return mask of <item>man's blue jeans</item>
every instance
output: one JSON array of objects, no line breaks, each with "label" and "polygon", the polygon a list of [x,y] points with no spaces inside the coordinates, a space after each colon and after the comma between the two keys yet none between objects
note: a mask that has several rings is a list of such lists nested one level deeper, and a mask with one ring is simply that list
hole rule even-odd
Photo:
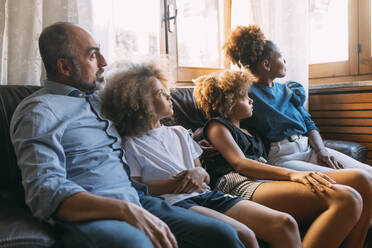
[{"label": "man's blue jeans", "polygon": [[[144,208],[167,223],[178,242],[179,248],[206,248],[210,247],[217,248],[226,248],[245,247],[239,239],[236,231],[229,225],[211,218],[198,214],[193,211],[170,205],[161,199],[149,196],[141,196],[141,203]],[[95,221],[72,223],[60,223],[58,227],[60,240],[64,247],[108,247],[113,248],[117,247],[124,248],[154,248],[147,236],[138,229],[130,225],[123,221],[113,220],[99,220]]]}]

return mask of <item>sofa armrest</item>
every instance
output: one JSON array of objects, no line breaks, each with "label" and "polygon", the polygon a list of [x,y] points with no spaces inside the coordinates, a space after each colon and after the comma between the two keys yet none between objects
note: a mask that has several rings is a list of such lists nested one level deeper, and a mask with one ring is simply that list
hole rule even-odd
[{"label": "sofa armrest", "polygon": [[336,150],[345,154],[361,162],[365,162],[365,161],[367,157],[367,153],[368,149],[363,145],[359,143],[355,142],[348,141],[332,140],[324,140],[324,143],[326,147]]}]

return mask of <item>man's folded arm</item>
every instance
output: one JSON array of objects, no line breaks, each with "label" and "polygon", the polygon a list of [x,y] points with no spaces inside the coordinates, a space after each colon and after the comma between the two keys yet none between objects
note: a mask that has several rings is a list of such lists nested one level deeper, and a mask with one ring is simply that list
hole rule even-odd
[{"label": "man's folded arm", "polygon": [[11,124],[11,137],[17,158],[18,165],[21,170],[23,184],[25,192],[25,200],[31,211],[36,218],[47,220],[54,213],[62,201],[77,193],[85,192],[84,188],[66,178],[66,170],[65,166],[66,160],[64,150],[61,141],[63,132],[65,128],[48,107],[41,104],[28,103],[24,105],[25,107],[18,109],[13,117]]}]

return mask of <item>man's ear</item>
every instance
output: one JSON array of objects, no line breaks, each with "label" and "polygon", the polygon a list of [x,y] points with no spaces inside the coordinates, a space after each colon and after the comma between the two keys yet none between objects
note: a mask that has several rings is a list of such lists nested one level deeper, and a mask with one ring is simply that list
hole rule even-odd
[{"label": "man's ear", "polygon": [[268,72],[270,71],[271,65],[270,61],[267,59],[263,59],[261,62],[261,64],[264,70]]},{"label": "man's ear", "polygon": [[68,76],[69,78],[72,74],[72,71],[73,69],[71,64],[67,59],[63,58],[58,58],[57,61],[57,69],[59,74],[62,75],[67,78]]}]

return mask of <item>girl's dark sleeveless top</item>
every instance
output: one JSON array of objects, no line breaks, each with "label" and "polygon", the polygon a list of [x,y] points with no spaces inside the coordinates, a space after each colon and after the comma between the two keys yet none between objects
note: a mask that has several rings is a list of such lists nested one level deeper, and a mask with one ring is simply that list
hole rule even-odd
[{"label": "girl's dark sleeveless top", "polygon": [[[229,121],[225,119],[220,117],[209,119],[204,126],[203,134],[205,139],[209,141],[207,134],[208,127],[210,123],[216,121],[222,124],[227,127],[235,141],[245,155],[245,157],[251,159],[256,160],[261,157],[267,159],[267,152],[264,143],[260,137],[260,136],[249,130],[252,136],[250,136],[243,132]],[[221,154],[215,156],[210,158],[202,157],[203,165],[206,169],[210,176],[211,180],[210,184],[213,188],[217,180],[222,176],[234,170],[224,158]]]}]

